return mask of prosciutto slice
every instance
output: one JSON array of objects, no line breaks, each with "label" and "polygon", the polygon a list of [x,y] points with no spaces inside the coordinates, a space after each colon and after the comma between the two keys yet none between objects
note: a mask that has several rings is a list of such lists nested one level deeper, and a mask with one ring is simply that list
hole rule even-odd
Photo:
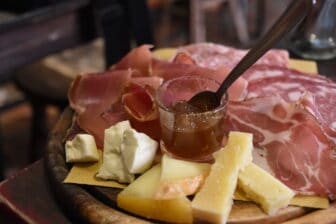
[{"label": "prosciutto slice", "polygon": [[[152,64],[152,75],[161,77],[166,80],[178,77],[185,75],[198,75],[209,78],[213,79],[221,83],[227,76],[229,71],[228,67],[221,67],[215,70],[198,66],[198,65],[191,64],[189,60],[186,64],[182,63],[188,59],[183,58],[181,62],[181,57],[180,59],[174,60],[174,63],[170,62],[153,59]],[[239,79],[235,81],[228,91],[230,100],[240,100],[244,98],[246,94],[247,85],[247,81],[243,78],[239,78]]]},{"label": "prosciutto slice", "polygon": [[150,88],[149,86],[142,87],[136,84],[132,84],[128,87],[129,91],[128,92],[123,94],[122,98],[122,102],[126,111],[134,118],[139,121],[149,121],[157,119],[158,117],[157,106],[156,108],[154,97],[154,92],[155,90]]},{"label": "prosciutto slice", "polygon": [[319,123],[316,119],[305,106],[306,95],[295,102],[286,102],[281,96],[275,95],[275,96],[251,98],[241,102],[229,102],[226,121],[228,129],[254,133],[254,145],[260,150],[255,150],[253,157],[255,163],[267,170],[284,183],[291,188],[302,194],[315,194],[335,198],[336,192],[336,178],[334,178],[336,171],[336,156],[333,148],[334,146],[324,134]]},{"label": "prosciutto slice", "polygon": [[102,148],[103,142],[104,130],[119,121],[127,119],[127,115],[120,103],[121,96],[130,79],[132,72],[131,70],[116,70],[102,73],[88,74],[78,76],[73,82],[70,88],[68,99],[69,97],[70,106],[77,112],[77,122],[80,127],[88,133],[92,134],[95,138],[97,146]]},{"label": "prosciutto slice", "polygon": [[[247,54],[248,50],[237,49],[223,45],[211,43],[198,43],[180,47],[177,52],[182,52],[190,54],[191,56],[199,66],[213,69],[217,69],[223,66],[231,69]],[[257,64],[276,65],[284,67],[287,67],[289,62],[289,53],[285,50],[279,50],[273,49],[268,52],[255,63]]]},{"label": "prosciutto slice", "polygon": [[150,73],[149,72],[151,61],[153,56],[150,50],[153,46],[151,45],[142,45],[138,47],[133,49],[126,55],[116,64],[110,68],[115,70],[126,69],[133,69],[133,76],[146,76]]}]

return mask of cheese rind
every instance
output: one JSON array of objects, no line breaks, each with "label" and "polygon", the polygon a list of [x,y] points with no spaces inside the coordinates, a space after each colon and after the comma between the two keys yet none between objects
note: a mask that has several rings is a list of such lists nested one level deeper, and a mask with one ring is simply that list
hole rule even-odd
[{"label": "cheese rind", "polygon": [[124,131],[123,137],[123,141],[121,145],[121,153],[125,164],[129,172],[133,174],[137,174],[142,173],[148,169],[149,169],[153,161],[158,147],[158,143],[145,134],[144,133],[140,133],[133,129],[128,129]]},{"label": "cheese rind", "polygon": [[253,163],[251,163],[239,172],[238,183],[239,188],[243,190],[247,197],[251,199],[255,202],[259,204],[265,212],[269,214],[273,214],[281,208],[287,207],[295,194],[292,190],[264,170]]},{"label": "cheese rind", "polygon": [[66,162],[90,162],[97,161],[99,160],[99,156],[96,144],[93,136],[88,134],[77,134],[71,141],[67,141],[65,145],[65,148]]},{"label": "cheese rind", "polygon": [[216,153],[215,158],[215,162],[212,166],[209,174],[203,186],[195,196],[192,202],[193,215],[194,219],[214,223],[226,223],[233,201],[233,195],[236,188],[239,171],[252,161],[252,152],[253,146],[252,139],[252,135],[248,133],[236,132],[230,132],[227,145],[224,149]]},{"label": "cheese rind", "polygon": [[154,219],[166,222],[177,223],[192,223],[192,215],[191,211],[190,202],[187,197],[181,197],[173,199],[167,200],[159,200],[155,199],[155,193],[157,189],[159,183],[161,170],[161,165],[157,164],[139,177],[122,191],[118,194],[117,199],[117,203],[118,207],[130,212],[146,218]]},{"label": "cheese rind", "polygon": [[164,154],[161,161],[162,167],[160,181],[156,194],[156,199],[169,199],[194,194],[201,187],[205,180],[210,170],[211,165],[207,163],[201,163],[186,161],[175,159],[165,154]]}]

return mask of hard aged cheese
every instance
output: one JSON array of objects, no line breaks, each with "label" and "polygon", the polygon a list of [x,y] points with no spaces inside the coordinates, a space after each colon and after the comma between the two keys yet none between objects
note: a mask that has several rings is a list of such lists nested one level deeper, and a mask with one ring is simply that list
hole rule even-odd
[{"label": "hard aged cheese", "polygon": [[[313,195],[295,195],[290,201],[289,205],[294,205],[303,207],[316,208],[329,208],[330,206],[330,204],[328,198],[324,197],[317,196]],[[248,198],[243,190],[238,187],[240,186],[238,186],[234,194],[234,200],[245,201],[252,201],[252,199]]]},{"label": "hard aged cheese", "polygon": [[291,199],[290,204],[293,205],[304,207],[317,208],[329,208],[330,206],[329,199],[326,197],[315,196],[305,195],[298,195]]},{"label": "hard aged cheese", "polygon": [[93,136],[88,134],[79,134],[75,136],[73,140],[69,141],[66,142],[65,147],[66,162],[87,162],[98,161],[99,157],[99,156],[96,144]]},{"label": "hard aged cheese", "polygon": [[193,216],[195,220],[201,220],[212,223],[226,223],[229,214],[233,203],[233,195],[236,188],[239,171],[252,161],[252,152],[253,146],[251,134],[239,132],[230,132],[227,145],[223,150],[216,153],[215,156],[215,162],[211,168],[210,173],[201,189],[195,196],[192,202]]},{"label": "hard aged cheese", "polygon": [[159,200],[155,199],[155,195],[159,182],[161,170],[161,165],[157,164],[149,170],[144,173],[117,195],[117,205],[121,208],[132,213],[142,216],[147,218],[154,219],[166,222],[179,223],[192,223],[192,215],[191,211],[190,202],[187,197],[179,197],[174,199],[164,200]]},{"label": "hard aged cheese", "polygon": [[131,128],[129,121],[123,121],[116,124],[105,130],[104,141],[104,145],[103,162],[99,169],[99,170],[96,176],[99,178],[107,180],[108,179],[116,180],[121,183],[131,183],[134,179],[134,174],[131,174],[127,169],[123,161],[120,148],[123,138],[124,131]]},{"label": "hard aged cheese", "polygon": [[207,163],[202,163],[192,162],[180,160],[175,159],[165,154],[164,154],[161,161],[162,167],[160,178],[160,182],[156,194],[156,199],[167,199],[190,195],[194,194],[202,185],[210,170],[211,165]]},{"label": "hard aged cheese", "polygon": [[239,188],[243,190],[247,197],[251,199],[255,202],[261,205],[262,209],[269,214],[273,214],[281,208],[287,207],[293,197],[294,197],[295,193],[289,188],[277,179],[253,163],[251,163],[242,170],[241,170],[238,177],[238,184]]},{"label": "hard aged cheese", "polygon": [[133,129],[126,129],[123,135],[123,141],[121,145],[121,153],[125,164],[129,172],[135,174],[142,173],[148,169],[151,165],[153,161],[158,147],[158,143],[145,134],[140,133]]}]

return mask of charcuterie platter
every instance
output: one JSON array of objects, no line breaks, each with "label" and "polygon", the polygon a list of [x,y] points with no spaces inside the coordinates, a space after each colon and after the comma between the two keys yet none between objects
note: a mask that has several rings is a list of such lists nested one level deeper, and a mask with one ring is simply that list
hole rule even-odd
[{"label": "charcuterie platter", "polygon": [[[61,118],[50,135],[46,157],[46,166],[51,184],[51,188],[53,189],[60,204],[71,217],[91,223],[133,223],[160,222],[154,218],[150,219],[126,210],[118,206],[118,194],[124,189],[84,185],[82,184],[66,184],[62,182],[68,175],[72,167],[72,163],[67,163],[65,140],[69,139],[76,129],[73,124],[75,120],[79,121],[80,127],[95,137],[96,143],[102,147],[104,140],[99,134],[99,130],[94,129],[101,124],[96,120],[96,127],[89,126],[86,130],[84,125],[91,121],[85,115],[79,118],[78,113],[78,102],[83,106],[81,99],[76,99],[78,92],[70,92],[71,109],[69,108],[65,110]],[[228,218],[228,223],[280,223],[285,221],[299,223],[313,222],[317,219],[319,223],[327,223],[332,220],[336,220],[334,204],[332,200],[329,208],[322,209],[318,209],[308,206],[304,206],[290,205],[280,209],[271,214],[267,214],[260,206],[254,202],[249,201],[235,200]],[[245,86],[244,82],[247,80],[252,88],[248,93],[250,98],[254,98],[256,94],[264,94],[268,89],[259,88],[253,86],[257,85],[254,81],[258,79],[262,71],[266,72],[271,70],[270,77],[277,78],[277,75],[284,73],[281,63],[288,63],[281,59],[286,57],[285,53],[280,51],[278,54],[270,54],[266,57],[252,70],[245,76],[246,80],[240,80],[235,90],[231,90],[232,92],[231,97],[235,97],[237,101],[232,101],[231,108],[228,112],[231,117],[230,122],[237,122],[233,126],[241,128],[241,131],[247,132],[247,129],[238,125],[243,123],[232,114],[239,114],[238,108],[242,108],[247,105],[240,105],[241,99],[247,97],[246,92],[236,90]],[[183,73],[193,74],[196,70],[198,74],[204,72],[206,75],[221,74],[226,71],[234,64],[233,60],[227,60],[228,57],[222,52],[217,60],[210,60],[210,56],[211,50],[199,50],[202,48],[190,48],[183,49],[190,55],[198,55],[197,62],[193,61],[184,54],[176,54],[174,61],[178,67],[183,65]],[[145,133],[155,139],[156,130],[153,133],[153,119],[145,122],[148,122],[146,126],[141,126],[140,119],[145,120],[154,114],[151,106],[144,114],[136,113],[136,108],[128,105],[128,117],[131,113],[139,119],[130,123],[136,129]],[[173,78],[172,75],[180,73],[179,69],[173,68],[165,64],[156,64],[157,68],[161,68],[160,72],[160,77],[167,79]],[[276,175],[283,175],[272,168],[272,163],[268,160],[269,167],[262,167],[270,170],[277,178],[282,179]],[[253,154],[253,159],[257,158],[262,160],[265,155],[259,150],[254,150],[257,154]],[[74,83],[72,87],[83,88],[85,87],[78,78]],[[130,65],[124,58],[122,62],[111,69],[119,69],[125,64]],[[266,102],[273,103],[276,107],[278,101],[273,96]],[[245,52],[237,51],[229,51],[231,59],[234,54],[242,54]],[[268,145],[259,140],[256,144],[267,149]],[[140,66],[134,73],[140,73],[147,68]],[[269,61],[278,63],[278,67],[266,65]],[[295,132],[297,123],[293,122],[294,126],[286,126]],[[213,49],[215,46],[218,52],[217,46],[210,45],[206,45],[206,49]],[[132,98],[125,98],[125,105],[129,102],[135,102],[130,100]],[[189,66],[194,65],[194,62],[198,64],[198,70]],[[280,145],[271,146],[276,149],[282,149]],[[285,86],[275,86],[279,91]],[[225,60],[228,66],[221,66]],[[146,48],[144,56],[148,47],[141,47],[137,50]],[[295,70],[291,70],[291,73],[300,73]],[[138,83],[146,81],[138,79]],[[290,97],[298,97],[291,93]],[[258,105],[262,105],[263,101],[259,101]],[[250,101],[250,107],[255,102]],[[245,111],[248,116],[251,111]],[[256,136],[252,129],[248,129]],[[141,77],[141,75],[136,75],[133,77]],[[291,132],[286,134],[291,137]],[[160,63],[159,59],[154,63]],[[296,80],[301,79],[295,76]],[[154,83],[158,80],[155,80],[150,83]],[[115,111],[116,113],[117,107],[114,107]],[[242,114],[240,118],[245,118]],[[145,129],[151,127],[149,131]],[[286,184],[291,186],[291,182]],[[286,83],[291,81],[284,80]],[[127,76],[126,72],[123,77]],[[333,94],[329,92],[325,94]],[[119,112],[118,116],[122,116]],[[271,99],[275,101],[268,101]],[[296,190],[300,188],[299,185]]]}]

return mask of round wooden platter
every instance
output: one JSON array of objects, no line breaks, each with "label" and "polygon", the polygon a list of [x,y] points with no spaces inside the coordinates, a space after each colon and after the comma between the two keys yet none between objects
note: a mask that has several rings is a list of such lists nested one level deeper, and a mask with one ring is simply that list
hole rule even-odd
[{"label": "round wooden platter", "polygon": [[[49,136],[48,145],[45,157],[45,165],[50,183],[50,186],[56,197],[62,209],[72,218],[87,223],[143,223],[159,223],[154,220],[147,220],[123,211],[116,206],[116,196],[120,190],[112,188],[97,187],[89,186],[84,186],[73,184],[63,184],[63,181],[70,169],[69,165],[65,163],[64,144],[64,137],[72,122],[73,117],[73,113],[71,109],[67,108],[64,112]],[[284,222],[288,224],[293,223],[336,223],[336,207],[333,203],[330,209],[314,210],[300,207],[290,206],[271,216],[267,215],[257,206],[254,203],[235,201],[229,217],[229,223],[237,223],[241,224],[252,223],[280,223]]]}]

